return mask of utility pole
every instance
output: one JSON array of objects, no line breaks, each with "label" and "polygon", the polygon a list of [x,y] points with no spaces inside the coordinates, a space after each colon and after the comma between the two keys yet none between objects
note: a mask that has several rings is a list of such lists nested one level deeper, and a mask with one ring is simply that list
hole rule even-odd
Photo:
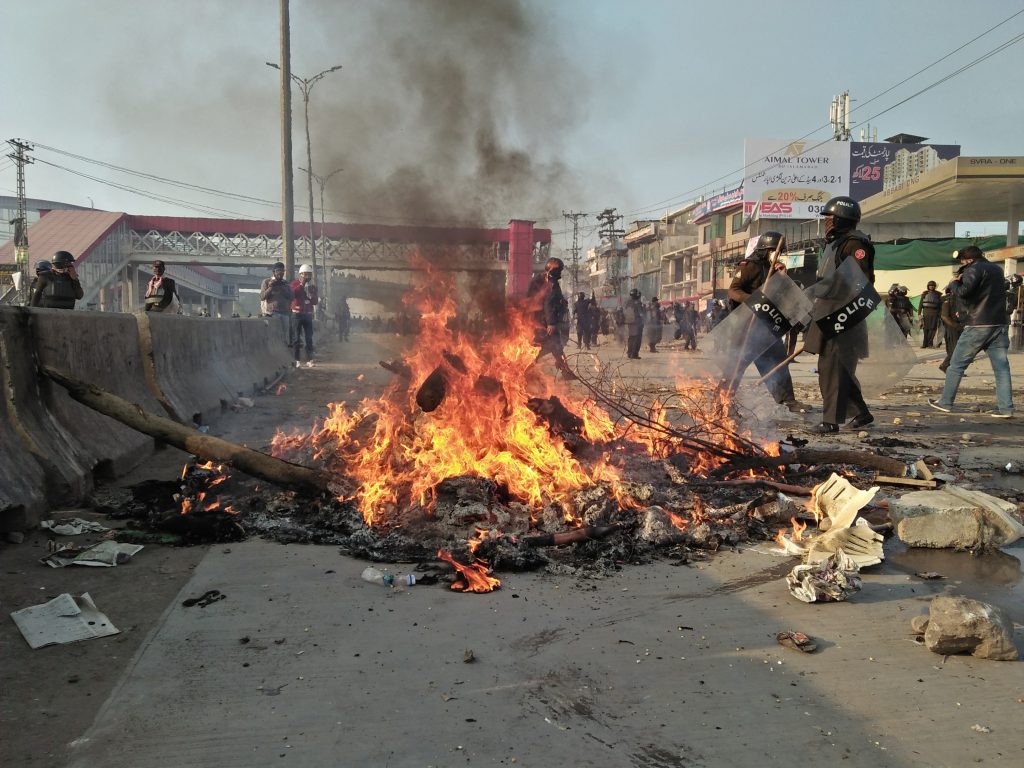
[{"label": "utility pole", "polygon": [[580,212],[575,212],[571,211],[567,213],[563,211],[563,217],[572,221],[573,229],[573,243],[570,251],[571,255],[571,275],[572,293],[574,297],[578,290],[579,278],[579,220],[586,217],[588,214]]},{"label": "utility pole", "polygon": [[597,232],[602,239],[607,239],[610,245],[610,250],[613,255],[608,257],[606,264],[607,281],[612,285],[615,295],[619,294],[619,285],[621,281],[620,268],[618,252],[615,246],[616,241],[625,234],[624,230],[617,227],[617,222],[621,220],[622,216],[616,214],[616,208],[608,208],[595,216],[602,226]]},{"label": "utility pole", "polygon": [[[290,77],[299,87],[303,96],[304,106],[304,122],[307,150],[307,166],[312,168],[311,155],[311,145],[309,121],[309,99],[311,90],[316,83],[328,74],[341,69],[341,64],[322,71],[309,78],[303,78],[289,72]],[[315,280],[317,273],[316,247],[314,235],[315,213],[313,194],[313,178],[309,175],[308,184],[309,232],[311,255],[311,263]],[[277,69],[281,69],[277,64],[266,62],[268,66]],[[318,307],[317,314],[321,313]]]},{"label": "utility pole", "polygon": [[281,78],[280,107],[282,146],[281,162],[282,184],[282,247],[284,259],[286,279],[290,280],[294,279],[294,211],[292,165],[292,136],[290,46],[289,0],[279,0],[280,20],[280,65],[275,67],[280,70]]},{"label": "utility pole", "polygon": [[[298,169],[308,174],[311,179],[316,181],[319,187],[320,195],[320,203],[321,225],[320,229],[321,251],[323,256],[324,274],[324,289],[328,307],[331,307],[331,276],[330,269],[327,263],[327,250],[325,233],[324,194],[325,186],[332,177],[344,170],[340,167],[323,177],[305,168]],[[312,222],[310,235],[312,239]]]},{"label": "utility pole", "polygon": [[27,232],[27,207],[25,177],[25,166],[35,161],[26,154],[34,148],[30,145],[18,139],[12,139],[7,142],[14,150],[6,156],[15,163],[17,170],[16,194],[17,198],[17,217],[11,221],[14,227],[15,260],[21,276],[18,288],[22,304],[26,304],[28,284],[28,270],[29,248]]}]

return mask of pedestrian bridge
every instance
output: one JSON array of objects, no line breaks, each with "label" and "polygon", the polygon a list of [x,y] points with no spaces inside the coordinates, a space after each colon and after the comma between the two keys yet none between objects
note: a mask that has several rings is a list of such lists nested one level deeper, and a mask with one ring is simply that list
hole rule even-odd
[{"label": "pedestrian bridge", "polygon": [[[169,275],[178,282],[184,303],[205,307],[213,314],[230,314],[239,286],[232,275],[217,272],[219,268],[247,267],[253,276],[283,258],[281,223],[276,221],[150,216],[91,210],[57,210],[48,212],[27,231],[32,262],[49,257],[57,250],[69,250],[76,258],[86,295],[79,306],[111,311],[128,311],[140,307],[153,260],[165,261]],[[508,269],[511,248],[526,249],[536,262],[546,258],[551,239],[551,230],[533,228],[532,222],[514,221],[506,228],[440,227],[329,223],[311,228],[309,223],[295,223],[294,263],[314,263],[334,271],[459,271],[504,274]],[[390,304],[395,289],[381,285],[357,287],[374,292]],[[0,245],[0,264],[15,262],[14,243]]]}]

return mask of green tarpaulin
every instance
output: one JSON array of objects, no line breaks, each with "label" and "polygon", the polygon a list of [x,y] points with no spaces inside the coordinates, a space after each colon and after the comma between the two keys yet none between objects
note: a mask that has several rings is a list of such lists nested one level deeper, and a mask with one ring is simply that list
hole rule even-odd
[{"label": "green tarpaulin", "polygon": [[876,271],[891,271],[940,266],[951,266],[953,262],[953,251],[973,244],[985,251],[1006,247],[1006,236],[992,236],[983,238],[957,238],[930,241],[916,240],[897,245],[875,243],[876,254],[874,267]]}]

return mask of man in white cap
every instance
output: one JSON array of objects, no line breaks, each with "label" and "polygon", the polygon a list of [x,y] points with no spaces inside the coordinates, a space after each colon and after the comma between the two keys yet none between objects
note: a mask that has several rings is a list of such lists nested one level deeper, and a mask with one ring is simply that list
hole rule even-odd
[{"label": "man in white cap", "polygon": [[301,352],[304,336],[306,352],[306,366],[311,368],[314,364],[313,326],[314,308],[319,303],[318,290],[313,280],[313,267],[308,264],[302,264],[299,269],[299,277],[291,282],[292,299],[291,303],[292,323],[292,336],[294,344],[294,363],[296,368],[301,366]]}]

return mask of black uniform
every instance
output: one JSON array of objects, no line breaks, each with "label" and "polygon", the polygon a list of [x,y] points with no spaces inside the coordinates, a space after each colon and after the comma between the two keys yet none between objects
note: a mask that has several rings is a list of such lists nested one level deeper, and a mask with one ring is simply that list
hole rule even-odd
[{"label": "black uniform", "polygon": [[934,338],[940,323],[940,315],[942,296],[936,289],[930,289],[922,293],[919,309],[919,313],[923,322],[923,335],[922,348],[929,348],[934,346]]},{"label": "black uniform", "polygon": [[[804,333],[805,351],[819,355],[818,367],[819,385],[823,401],[823,424],[839,425],[849,418],[870,417],[870,412],[862,394],[856,371],[859,359],[867,356],[867,328],[862,322],[826,340],[818,325],[813,321]],[[848,258],[854,258],[868,277],[869,282],[874,283],[874,247],[866,235],[854,229],[838,235],[834,241],[828,243],[820,259],[817,275],[820,281],[826,281],[833,276],[841,263]],[[846,298],[845,293],[836,287],[815,299],[813,311],[814,317],[823,317],[833,310],[841,308]]]},{"label": "black uniform", "polygon": [[955,348],[964,327],[963,321],[966,316],[961,307],[959,299],[948,291],[942,298],[942,302],[940,306],[940,319],[944,327],[944,341],[946,349],[945,357],[939,367],[941,371],[945,372],[949,365],[952,353]]},{"label": "black uniform", "polygon": [[590,325],[591,316],[590,309],[590,301],[585,298],[578,298],[573,307],[573,313],[576,321],[577,341],[577,348],[584,347],[589,350],[591,338]]},{"label": "black uniform", "polygon": [[[750,295],[764,284],[771,271],[771,265],[766,251],[755,251],[751,258],[740,261],[735,275],[728,290],[730,304],[733,310],[742,304]],[[738,351],[738,358],[733,374],[726,382],[727,389],[732,392],[737,389],[747,368],[753,362],[762,377],[781,363],[787,356],[785,344],[778,337],[763,353],[756,349],[750,349],[749,338],[743,340],[744,344]],[[774,400],[778,403],[795,404],[795,396],[788,364],[774,373],[765,383]],[[751,322],[761,322],[755,318],[751,317]]]},{"label": "black uniform", "polygon": [[37,280],[32,287],[29,301],[29,305],[35,307],[66,309],[73,309],[77,300],[83,298],[84,292],[79,279],[73,277],[66,271],[55,270],[40,273]]},{"label": "black uniform", "polygon": [[[536,360],[547,354],[551,354],[558,369],[567,377],[571,375],[563,350],[564,345],[559,327],[563,319],[563,313],[567,318],[567,301],[564,299],[558,279],[552,279],[547,272],[536,275],[531,281],[527,294],[537,304],[536,319],[538,327],[535,333],[535,342],[541,345]],[[547,331],[548,327],[554,327],[554,332],[549,335]]]}]

